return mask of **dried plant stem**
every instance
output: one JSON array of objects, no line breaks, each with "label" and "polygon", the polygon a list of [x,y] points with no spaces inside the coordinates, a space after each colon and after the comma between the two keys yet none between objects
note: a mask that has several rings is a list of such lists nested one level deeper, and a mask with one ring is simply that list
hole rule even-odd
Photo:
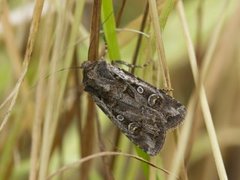
[{"label": "dried plant stem", "polygon": [[[104,142],[104,138],[102,133],[101,130],[101,125],[99,119],[99,117],[97,111],[96,112],[96,125],[97,133],[98,137],[99,147],[100,152],[102,152],[106,151],[106,147]],[[104,174],[104,179],[110,180],[114,180],[113,171],[111,171],[111,167],[109,166],[110,164],[108,162],[109,158],[107,157],[102,157],[102,162]]]},{"label": "dried plant stem", "polygon": [[[60,112],[66,83],[68,75],[68,72],[64,72],[61,79],[61,83],[59,88],[59,92],[56,105],[54,101],[56,90],[56,80],[55,76],[51,76],[49,80],[49,94],[47,106],[46,111],[46,115],[44,125],[43,142],[41,152],[41,159],[40,164],[39,179],[41,180],[46,178],[52,144],[56,130],[58,119]],[[55,72],[57,60],[59,59],[59,52],[61,52],[63,43],[63,37],[66,37],[66,30],[64,33],[65,21],[62,20],[66,17],[65,13],[68,6],[72,6],[72,2],[68,2],[66,9],[62,10],[59,15],[58,18],[56,40],[55,45],[53,51],[53,55],[51,65],[51,72]],[[77,1],[76,6],[74,17],[75,18],[73,24],[70,34],[69,47],[70,47],[67,52],[65,60],[66,64],[63,66],[69,67],[72,62],[72,58],[74,50],[74,46],[72,46],[76,38],[78,30],[78,26],[80,21],[84,1]],[[53,107],[55,107],[53,115]]]},{"label": "dried plant stem", "polygon": [[[50,155],[52,138],[51,139],[52,132],[54,135],[55,131],[54,125],[56,120],[55,118],[54,120],[53,114],[55,105],[56,97],[55,95],[56,91],[56,76],[50,76],[48,84],[48,94],[46,106],[46,112],[44,120],[43,132],[43,136],[41,149],[40,162],[39,176],[38,178],[39,180],[43,180],[46,178],[47,174],[48,167]],[[50,70],[53,74],[56,70],[57,63],[60,58],[58,52],[62,51],[63,30],[64,20],[63,22],[64,16],[64,10],[60,10],[60,13],[58,10],[58,17],[56,25],[56,40],[53,48],[52,59],[50,65]]]},{"label": "dried plant stem", "polygon": [[0,133],[8,120],[12,110],[16,102],[19,92],[20,88],[22,84],[26,74],[28,70],[28,66],[31,59],[33,48],[36,38],[38,30],[38,28],[40,20],[43,7],[43,0],[37,0],[35,5],[34,10],[33,18],[30,29],[30,33],[28,39],[27,46],[24,58],[22,72],[12,92],[10,93],[14,92],[14,93],[9,106],[6,114],[0,126]]},{"label": "dried plant stem", "polygon": [[[150,15],[152,19],[153,27],[156,38],[156,43],[158,56],[163,74],[164,86],[167,89],[172,89],[169,71],[166,60],[164,47],[162,39],[160,26],[158,18],[158,14],[156,0],[149,0],[149,5]],[[181,166],[182,170],[181,177],[183,179],[188,179],[185,167],[183,161],[181,161]],[[175,139],[177,142],[178,136],[178,131],[176,131],[174,133]],[[172,92],[170,90],[169,94],[172,96]]]},{"label": "dried plant stem", "polygon": [[153,27],[155,33],[156,39],[156,44],[157,48],[158,58],[159,59],[162,70],[164,82],[164,87],[168,89],[171,89],[171,84],[169,72],[168,67],[166,61],[165,53],[162,39],[160,26],[158,16],[156,0],[149,0],[149,5],[150,15],[152,19]]},{"label": "dried plant stem", "polygon": [[[55,176],[62,173],[63,172],[69,169],[73,168],[77,166],[79,166],[88,161],[92,159],[99,158],[97,157],[110,156],[120,156],[133,158],[148,164],[149,165],[157,169],[159,169],[163,171],[164,173],[169,174],[170,174],[170,172],[162,168],[161,168],[146,160],[145,159],[135,155],[125,153],[117,152],[99,152],[101,153],[96,153],[92,155],[87,156],[79,160],[68,165],[66,165],[61,168],[47,177],[47,180],[51,179]],[[176,176],[175,178],[177,178]]]},{"label": "dried plant stem", "polygon": [[[202,109],[205,122],[209,136],[214,157],[220,179],[227,179],[226,171],[224,165],[219,146],[212,118],[207,100],[206,93],[204,89],[203,82],[205,80],[212,56],[217,43],[218,38],[226,15],[226,4],[224,4],[224,11],[222,11],[222,15],[217,27],[216,28],[214,34],[207,52],[205,57],[202,72],[199,78],[199,72],[198,72],[196,56],[194,50],[193,44],[191,39],[187,23],[185,15],[182,1],[179,0],[177,4],[177,8],[179,15],[183,28],[187,46],[192,70],[196,87],[200,97],[200,104]],[[173,174],[177,175],[179,170],[180,163],[184,158],[185,148],[181,147],[175,156],[174,161],[172,164],[172,168]],[[186,132],[181,136],[181,140],[185,138],[185,143],[180,146],[187,145],[187,141],[188,136],[185,136]],[[171,180],[175,177],[170,176]]]},{"label": "dried plant stem", "polygon": [[[140,35],[139,33],[137,43],[134,53],[132,63],[134,65],[136,65],[138,54],[139,56],[139,52],[143,37],[141,33]],[[145,7],[143,18],[141,23],[140,32],[143,32],[146,24],[149,12],[149,7],[148,2]],[[132,68],[131,73],[134,74],[135,68]]]},{"label": "dried plant stem", "polygon": [[[44,101],[47,99],[44,99],[44,93],[45,84],[44,79],[40,78],[40,80],[37,86],[36,97],[35,115],[34,116],[32,131],[32,143],[31,150],[30,163],[31,161],[30,167],[29,180],[33,180],[37,179],[37,173],[39,170],[38,161],[39,163],[39,158],[41,143],[41,139],[42,133],[41,135],[42,119],[41,115],[43,112],[43,107]],[[54,28],[50,25],[53,23],[54,18],[55,17],[51,16],[51,13],[47,13],[46,15],[47,19],[46,23],[44,27],[44,34],[45,34],[43,42],[41,55],[39,63],[39,78],[42,74],[46,74],[47,68],[47,62],[49,59],[50,51],[51,47],[49,47],[51,43],[49,43],[49,40],[52,34],[52,29]]]},{"label": "dried plant stem", "polygon": [[117,15],[116,21],[116,25],[118,28],[121,22],[121,20],[123,13],[126,3],[127,0],[123,0],[121,4],[120,10],[119,11]]}]

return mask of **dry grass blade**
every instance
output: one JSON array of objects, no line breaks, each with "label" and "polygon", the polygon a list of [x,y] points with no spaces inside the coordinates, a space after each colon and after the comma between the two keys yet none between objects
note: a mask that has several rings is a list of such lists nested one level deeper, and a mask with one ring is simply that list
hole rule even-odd
[{"label": "dry grass blade", "polygon": [[[99,157],[108,156],[120,156],[133,158],[145,163],[146,163],[152,167],[156,168],[157,169],[161,170],[167,174],[169,175],[172,174],[168,171],[155,165],[152,163],[138,156],[133,155],[125,153],[117,152],[101,152],[99,153],[98,153],[88,156],[77,161],[68,165],[64,166],[58,170],[47,177],[47,180],[49,180],[53,178],[55,176],[62,173],[63,172],[72,168],[79,166],[88,161]],[[178,179],[176,176],[175,179]]]},{"label": "dry grass blade", "polygon": [[[144,33],[142,33],[138,35],[137,45],[136,46],[135,51],[133,55],[133,57],[132,64],[135,65],[136,65],[138,54],[139,56],[139,52],[143,36],[141,35]],[[141,23],[140,32],[143,32],[145,27],[148,16],[149,11],[149,7],[148,3],[147,3],[145,8],[143,18]],[[131,73],[135,74],[134,73],[135,68],[132,68]]]},{"label": "dry grass blade", "polygon": [[[44,79],[40,78],[39,82],[37,83],[36,100],[35,113],[33,122],[32,133],[32,138],[31,155],[30,157],[31,163],[30,167],[29,180],[35,180],[37,177],[37,173],[39,170],[38,164],[41,144],[41,140],[42,134],[41,135],[42,127],[42,120],[41,116],[44,110],[42,105],[43,105],[45,100],[44,95],[44,90],[46,83],[45,85]],[[51,25],[52,24],[54,19],[51,15],[51,13],[47,13],[47,20],[44,31],[45,36],[44,36],[42,48],[41,55],[39,63],[39,73],[38,71],[39,77],[43,74],[46,74],[47,68],[47,62],[49,58],[51,46],[51,43],[49,43],[49,40],[52,34],[53,29]]]},{"label": "dry grass blade", "polygon": [[164,87],[167,89],[172,89],[171,84],[171,82],[168,67],[166,61],[165,53],[164,48],[163,42],[162,39],[160,26],[158,16],[156,0],[149,0],[149,6],[150,14],[152,19],[153,27],[155,34],[157,40],[156,41],[157,48],[158,58],[159,59],[162,70],[164,82]]},{"label": "dry grass blade", "polygon": [[121,7],[119,11],[116,20],[117,18],[116,22],[116,26],[119,27],[123,13],[126,3],[127,0],[123,0],[121,6]]},{"label": "dry grass blade", "polygon": [[[58,90],[56,91],[56,76],[51,76],[49,80],[49,96],[46,111],[46,115],[44,124],[43,143],[41,150],[41,159],[39,175],[39,179],[45,179],[47,173],[49,162],[52,144],[54,139],[57,126],[58,119],[62,105],[63,98],[65,90],[66,83],[68,75],[68,72],[65,72],[62,77],[60,86]],[[66,17],[67,9],[72,9],[73,5],[73,1],[68,1],[65,7],[61,5],[62,9],[60,10],[58,15],[57,26],[56,25],[57,31],[55,45],[54,44],[51,66],[51,71],[52,73],[56,71],[56,66],[57,62],[60,58],[59,52],[62,52],[64,41],[67,36],[67,32],[65,28],[67,22],[62,20],[67,20],[63,17]],[[69,44],[73,45],[77,35],[78,26],[80,21],[82,11],[81,11],[83,3],[82,1],[77,1],[75,12],[75,17],[74,21],[73,26],[70,32],[70,37]],[[65,67],[69,67],[72,62],[74,49],[71,45],[66,54]],[[57,98],[55,92],[59,92]],[[55,97],[58,100],[55,103]],[[53,110],[54,107],[54,112]]]},{"label": "dry grass blade", "polygon": [[[104,139],[103,135],[101,131],[101,127],[98,114],[96,111],[96,121],[97,129],[96,127],[97,131],[98,141],[100,151],[102,152],[106,151],[105,142],[104,144]],[[108,163],[108,158],[109,157],[102,157],[103,168],[104,174],[104,179],[113,180],[114,180],[114,177],[112,173],[111,168]],[[113,161],[113,159],[109,159],[111,161]]]},{"label": "dry grass blade", "polygon": [[14,94],[11,101],[6,114],[4,117],[2,122],[0,126],[0,133],[7,122],[11,113],[12,110],[16,102],[19,92],[20,88],[22,84],[26,74],[28,70],[28,66],[31,59],[33,48],[36,38],[38,30],[38,28],[40,20],[43,7],[43,0],[37,0],[34,9],[35,9],[34,11],[33,18],[30,29],[30,33],[28,39],[27,46],[24,58],[23,65],[23,69],[21,74],[12,92],[14,92]]},{"label": "dry grass blade", "polygon": [[[43,136],[41,150],[40,162],[39,177],[40,180],[45,179],[47,172],[49,162],[51,146],[52,140],[51,135],[55,133],[55,129],[54,126],[56,119],[53,118],[53,114],[55,105],[56,97],[55,95],[56,91],[56,76],[50,76],[48,84],[48,93],[46,110],[45,119],[44,117]],[[53,49],[52,58],[50,66],[51,72],[55,72],[58,59],[59,59],[58,52],[61,52],[63,29],[64,21],[62,21],[63,17],[64,17],[63,12],[65,10],[61,10],[61,12],[58,12],[58,16],[56,28],[56,40]]]},{"label": "dry grass blade", "polygon": [[[203,80],[205,79],[207,70],[209,67],[211,58],[217,42],[217,40],[219,36],[226,14],[226,8],[226,4],[224,4],[224,9],[222,12],[222,16],[217,27],[216,28],[214,33],[214,37],[211,42],[210,47],[208,50],[205,61],[204,60],[205,65],[203,66],[203,70],[199,79],[198,72],[197,63],[193,45],[188,28],[187,22],[185,16],[182,0],[177,3],[177,8],[183,27],[187,44],[190,59],[191,67],[193,72],[194,78],[195,83],[197,88],[197,92],[199,92],[200,96],[200,101],[204,117],[205,122],[209,136],[213,153],[218,172],[220,179],[227,179],[226,171],[221,154],[216,134],[212,119],[212,118],[207,100],[206,94],[203,85]],[[173,175],[174,174],[178,174],[179,169],[180,161],[182,161],[184,156],[184,148],[181,148],[182,151],[177,154],[176,155],[172,164]],[[174,179],[174,177],[170,176],[170,179]],[[227,3],[227,1],[224,2]],[[187,138],[187,136],[184,137]]]},{"label": "dry grass blade", "polygon": [[15,93],[15,91],[11,91],[11,92],[6,98],[0,105],[0,109],[3,109],[6,104],[12,99]]},{"label": "dry grass blade", "polygon": [[98,59],[99,41],[100,23],[101,5],[101,0],[95,0],[93,4],[92,15],[92,22],[91,26],[90,43],[88,54],[88,60],[96,60]]},{"label": "dry grass blade", "polygon": [[179,173],[180,168],[182,161],[183,163],[185,153],[188,143],[188,139],[190,135],[192,125],[193,121],[194,114],[197,102],[197,99],[196,94],[198,93],[194,93],[191,98],[187,107],[188,107],[187,116],[186,114],[184,125],[181,131],[182,132],[179,137],[178,141],[178,147],[174,157],[172,161],[172,165],[171,167],[172,173],[169,178],[170,180],[174,180],[176,175],[180,174]]},{"label": "dry grass blade", "polygon": [[[155,34],[157,41],[156,39],[156,44],[157,48],[158,58],[160,62],[161,68],[163,75],[164,84],[164,88],[168,89],[172,89],[170,77],[169,71],[166,60],[164,47],[162,38],[160,26],[158,18],[157,5],[155,0],[149,0],[149,6],[150,14],[152,19],[153,27]],[[184,165],[184,163],[182,163],[182,170],[181,177],[185,179],[187,179],[188,178],[186,172]],[[178,137],[178,131],[174,131],[175,141],[177,141]],[[171,91],[169,93],[172,97],[172,91]]]},{"label": "dry grass blade", "polygon": [[[87,96],[88,104],[87,113],[86,117],[86,121],[85,125],[82,130],[81,145],[81,156],[84,157],[89,155],[92,154],[94,145],[95,135],[95,121],[94,123],[96,109],[95,105],[90,95]],[[88,60],[94,61],[98,59],[99,42],[100,24],[101,4],[101,0],[94,0],[92,9],[90,37],[90,43],[88,51]],[[89,174],[91,167],[91,163],[89,162],[85,164],[84,165],[81,170],[81,177],[83,180],[88,179]]]},{"label": "dry grass blade", "polygon": [[[86,119],[86,123],[84,127],[83,126],[81,141],[81,156],[84,157],[88,156],[88,155],[92,154],[94,145],[95,135],[95,123],[94,121],[96,108],[94,103],[89,94],[88,97],[87,101],[88,99],[87,110],[88,108]],[[87,179],[91,168],[91,163],[89,162],[85,164],[81,170],[82,179]]]},{"label": "dry grass blade", "polygon": [[147,38],[151,37],[146,33],[144,33],[141,29],[140,31],[135,29],[127,28],[117,28],[116,31],[119,32],[125,32],[123,31],[128,32],[130,32],[138,34],[143,37]]}]

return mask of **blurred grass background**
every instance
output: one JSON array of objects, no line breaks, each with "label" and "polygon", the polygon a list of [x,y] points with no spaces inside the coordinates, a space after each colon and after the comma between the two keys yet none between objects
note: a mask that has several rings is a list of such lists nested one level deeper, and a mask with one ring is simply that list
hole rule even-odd
[{"label": "blurred grass background", "polygon": [[[0,179],[46,179],[49,175],[65,165],[78,161],[81,166],[68,166],[68,170],[56,175],[55,179],[168,179],[169,175],[150,165],[124,155],[113,156],[107,153],[104,157],[97,157],[99,152],[112,151],[118,151],[138,155],[154,164],[167,170],[171,174],[173,165],[176,161],[178,133],[174,130],[168,133],[164,147],[157,157],[149,157],[138,149],[122,134],[117,129],[111,122],[94,104],[84,91],[81,82],[81,63],[89,58],[89,52],[91,29],[95,23],[92,18],[98,14],[92,11],[94,1],[44,1],[43,11],[41,7],[42,0],[32,1],[0,0],[0,125]],[[178,176],[182,179],[224,179],[224,170],[217,171],[218,162],[214,157],[209,134],[206,128],[201,106],[191,107],[189,100],[194,94],[195,87],[187,50],[187,45],[175,0],[157,1],[158,19],[152,17],[152,9],[147,5],[154,1],[136,0],[124,0],[118,1],[104,0],[101,9],[100,35],[99,49],[96,44],[91,50],[99,52],[100,57],[104,50],[106,40],[108,51],[106,57],[107,61],[120,59],[132,64],[142,65],[150,61],[148,67],[135,69],[135,74],[153,85],[164,88],[164,78],[159,63],[157,40],[153,25],[154,21],[160,24],[166,59],[170,74],[174,97],[179,100],[190,109],[194,108],[193,120],[183,159]],[[198,67],[202,67],[203,61],[208,53],[216,29],[224,13],[224,21],[213,52],[204,84],[224,164],[224,169],[228,175],[228,179],[240,179],[240,154],[239,142],[240,132],[240,96],[240,58],[239,54],[240,30],[240,4],[237,0],[227,1],[207,0],[209,1],[197,0],[193,1],[184,1],[185,12],[196,54]],[[90,161],[81,163],[83,159],[93,153],[97,156]],[[179,129],[179,135],[183,133],[186,122]],[[24,74],[26,70],[23,83],[18,81]],[[42,13],[38,26],[38,11]],[[33,49],[32,54],[29,43],[32,39]],[[32,20],[36,22],[35,26],[31,26]],[[17,98],[15,103],[13,100],[15,94]],[[16,89],[19,84],[19,94]],[[34,9],[35,4],[39,5]]]}]

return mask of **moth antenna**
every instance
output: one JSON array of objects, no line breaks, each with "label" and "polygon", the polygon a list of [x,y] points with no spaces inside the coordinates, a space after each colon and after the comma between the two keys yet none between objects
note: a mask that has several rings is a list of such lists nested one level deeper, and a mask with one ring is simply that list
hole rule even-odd
[{"label": "moth antenna", "polygon": [[174,91],[174,89],[172,88],[164,88],[160,90],[164,91],[166,94],[167,94]]},{"label": "moth antenna", "polygon": [[147,62],[142,65],[136,65],[130,64],[124,61],[120,60],[119,60],[112,61],[112,64],[117,65],[122,64],[120,65],[124,65],[130,68],[143,68],[147,67],[151,62],[152,64],[152,60],[147,61]]}]

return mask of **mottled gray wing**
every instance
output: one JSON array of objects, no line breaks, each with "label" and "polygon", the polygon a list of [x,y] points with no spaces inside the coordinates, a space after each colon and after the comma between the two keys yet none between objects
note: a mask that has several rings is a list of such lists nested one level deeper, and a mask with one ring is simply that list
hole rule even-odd
[{"label": "mottled gray wing", "polygon": [[109,64],[102,60],[98,61],[92,62],[87,62],[83,64],[83,83],[86,91],[90,93],[96,103],[112,121],[132,142],[151,155],[156,155],[161,149],[165,139],[166,130],[175,127],[180,123],[181,123],[185,114],[185,107],[164,92],[156,88],[140,79],[125,71]]}]

